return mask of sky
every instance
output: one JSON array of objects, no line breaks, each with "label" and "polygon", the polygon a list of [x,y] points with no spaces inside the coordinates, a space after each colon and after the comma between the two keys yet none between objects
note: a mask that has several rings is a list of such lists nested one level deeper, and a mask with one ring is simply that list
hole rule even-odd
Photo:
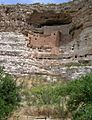
[{"label": "sky", "polygon": [[11,4],[22,3],[20,4],[25,3],[29,4],[34,3],[61,3],[71,1],[69,0],[0,0],[0,4]]}]

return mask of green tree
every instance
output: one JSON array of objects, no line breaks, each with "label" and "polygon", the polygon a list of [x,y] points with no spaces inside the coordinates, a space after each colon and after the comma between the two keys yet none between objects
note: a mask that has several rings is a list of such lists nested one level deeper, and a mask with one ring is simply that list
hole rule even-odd
[{"label": "green tree", "polygon": [[72,114],[72,119],[75,120],[92,120],[92,74],[90,74],[85,76],[84,76],[78,79],[79,80],[75,80],[71,82],[69,82],[69,83],[66,89],[67,89],[67,95],[69,96],[69,100],[67,101],[67,105],[68,109]]},{"label": "green tree", "polygon": [[20,98],[19,92],[20,88],[21,87],[17,86],[16,81],[12,76],[4,72],[2,68],[0,68],[0,120],[4,120],[8,118],[9,116],[13,111],[19,104]]}]

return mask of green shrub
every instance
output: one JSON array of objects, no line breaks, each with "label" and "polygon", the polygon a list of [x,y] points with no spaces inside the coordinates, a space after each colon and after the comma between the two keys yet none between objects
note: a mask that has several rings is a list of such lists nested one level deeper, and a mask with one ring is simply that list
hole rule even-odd
[{"label": "green shrub", "polygon": [[92,120],[92,103],[86,103],[85,105],[81,105],[83,106],[81,107],[76,111],[73,113],[73,120]]},{"label": "green shrub", "polygon": [[[68,81],[67,83],[61,84],[52,84],[46,85],[35,87],[33,87],[29,93],[30,98],[29,100],[31,105],[38,105],[42,106],[46,105],[53,106],[57,106],[61,109],[57,109],[62,111],[59,113],[67,116],[64,116],[65,117],[67,117],[69,113],[71,113],[71,118],[74,120],[92,120],[92,74],[88,74],[76,80]],[[67,113],[68,113],[67,115],[66,114]]]},{"label": "green shrub", "polygon": [[16,84],[16,82],[12,76],[6,73],[1,69],[3,68],[0,68],[0,120],[6,120],[13,111],[19,104],[20,99],[19,95],[19,91],[20,89]]},{"label": "green shrub", "polygon": [[69,100],[67,102],[68,109],[72,114],[73,120],[92,120],[92,109],[91,111],[92,105],[92,74],[90,74],[85,76],[84,76],[80,78],[77,80],[75,80],[69,83],[67,89],[67,95],[69,95]]},{"label": "green shrub", "polygon": [[[46,115],[46,112],[49,113],[49,117],[50,115],[55,117],[61,117],[62,116],[65,117],[65,115],[67,111],[64,109],[64,107],[66,103],[65,103],[65,100],[66,98],[65,97],[62,97],[65,94],[65,90],[64,90],[65,88],[63,88],[62,84],[57,83],[57,84],[47,84],[47,85],[40,85],[40,86],[35,86],[35,87],[31,88],[31,91],[28,92],[28,91],[26,92],[26,97],[28,102],[28,105],[30,105],[30,106],[36,106],[37,108],[39,108],[40,111],[46,111],[46,112],[42,112],[42,113],[40,112],[40,115],[43,115],[42,113],[44,113],[44,115]],[[41,108],[42,110],[40,110]],[[47,109],[47,108],[49,108]],[[42,108],[43,108],[43,109]],[[52,109],[53,108],[53,109]],[[49,111],[50,110],[50,111]],[[53,113],[53,114],[52,114]]]}]

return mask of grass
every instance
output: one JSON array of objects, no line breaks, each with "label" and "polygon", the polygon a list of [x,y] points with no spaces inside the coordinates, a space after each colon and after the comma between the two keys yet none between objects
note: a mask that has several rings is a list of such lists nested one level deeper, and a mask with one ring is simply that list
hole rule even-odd
[{"label": "grass", "polygon": [[[83,76],[78,79],[65,82],[61,83],[60,82],[40,85],[36,86],[33,86],[30,90],[26,90],[25,93],[26,99],[28,104],[30,110],[30,114],[36,115],[40,116],[40,115],[48,117],[57,118],[61,118],[59,117],[66,119],[72,117],[73,119],[74,120],[89,120],[87,119],[91,120],[92,116],[91,108],[92,106],[91,104],[92,100],[92,74],[88,74],[88,75]],[[88,110],[88,114],[87,116],[87,112]],[[30,108],[34,108],[32,109],[30,109]],[[83,118],[85,117],[86,119]],[[85,112],[84,110],[85,108]],[[77,119],[76,117],[77,115]]]},{"label": "grass", "polygon": [[36,107],[34,111],[31,109],[32,111],[30,111],[30,114],[32,114],[36,116],[43,115],[41,116],[46,116],[51,117],[49,116],[56,118],[57,118],[61,117],[61,113],[63,114],[67,114],[63,112],[64,108],[64,106],[61,107],[60,103],[61,97],[59,94],[61,93],[59,92],[63,90],[60,89],[61,83],[56,83],[58,84],[52,84],[42,85],[36,86],[31,88],[31,92],[29,91],[27,91],[25,92],[26,98],[28,105],[29,106],[34,109],[34,107],[35,105]]}]

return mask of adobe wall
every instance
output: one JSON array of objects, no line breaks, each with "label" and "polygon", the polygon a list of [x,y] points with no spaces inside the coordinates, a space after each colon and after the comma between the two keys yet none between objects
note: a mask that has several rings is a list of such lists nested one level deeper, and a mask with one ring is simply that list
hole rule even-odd
[{"label": "adobe wall", "polygon": [[48,48],[59,47],[60,45],[61,38],[61,34],[58,30],[58,32],[54,32],[50,34],[52,35],[48,35],[40,34],[32,33],[28,35],[29,39],[29,41],[30,47],[41,48]]},{"label": "adobe wall", "polygon": [[65,24],[67,25],[63,25],[49,26],[44,26],[43,28],[44,34],[46,34],[47,35],[53,33],[51,32],[60,31],[63,33],[61,34],[68,35],[69,35],[69,31],[72,26],[72,24]]},{"label": "adobe wall", "polygon": [[53,26],[44,26],[43,29],[45,35],[49,35],[53,32],[60,31],[62,34],[60,37],[61,40],[60,45],[64,45],[72,41],[72,35],[69,34],[69,32],[72,26],[72,24],[67,24],[67,25]]}]

